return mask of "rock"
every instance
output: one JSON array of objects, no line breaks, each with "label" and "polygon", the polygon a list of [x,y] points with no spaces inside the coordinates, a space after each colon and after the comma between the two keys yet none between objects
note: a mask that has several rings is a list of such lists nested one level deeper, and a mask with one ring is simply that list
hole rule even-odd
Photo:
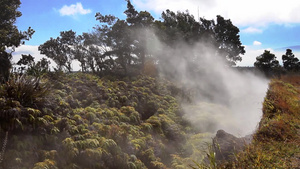
[{"label": "rock", "polygon": [[228,133],[223,130],[218,130],[216,135],[213,139],[213,148],[216,154],[216,161],[227,161],[234,160],[234,154],[235,154],[243,150],[246,145],[249,144],[252,140],[252,135],[248,135],[244,137],[239,138],[233,135]]}]

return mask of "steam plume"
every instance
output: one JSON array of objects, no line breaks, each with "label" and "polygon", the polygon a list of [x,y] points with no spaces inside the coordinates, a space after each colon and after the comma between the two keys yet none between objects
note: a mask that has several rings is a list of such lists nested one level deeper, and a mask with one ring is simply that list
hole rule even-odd
[{"label": "steam plume", "polygon": [[192,104],[181,103],[185,112],[185,117],[191,121],[194,126],[205,132],[216,132],[219,128],[235,135],[240,136],[252,133],[256,128],[262,113],[262,103],[268,87],[268,80],[261,77],[250,72],[241,72],[227,66],[226,60],[221,58],[213,47],[205,43],[198,43],[194,45],[189,45],[186,43],[177,43],[175,48],[167,47],[158,41],[160,48],[157,52],[160,57],[161,55],[159,67],[162,76],[171,77],[171,80],[175,81],[181,85],[192,97]]}]

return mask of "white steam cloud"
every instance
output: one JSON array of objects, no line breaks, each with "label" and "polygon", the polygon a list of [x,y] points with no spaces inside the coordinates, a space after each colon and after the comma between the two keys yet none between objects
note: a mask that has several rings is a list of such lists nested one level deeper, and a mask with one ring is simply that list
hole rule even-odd
[{"label": "white steam cloud", "polygon": [[157,52],[163,57],[159,59],[161,63],[159,68],[163,76],[170,78],[180,84],[185,91],[189,94],[192,99],[192,103],[181,103],[185,113],[185,117],[197,128],[203,132],[215,132],[220,129],[222,129],[237,136],[243,136],[254,132],[260,120],[262,113],[262,103],[268,87],[268,81],[260,76],[248,71],[242,72],[230,67],[226,66],[226,61],[216,54],[216,50],[210,46],[204,43],[198,43],[192,46],[182,43],[178,43],[175,48],[170,48],[159,43],[162,49]]}]

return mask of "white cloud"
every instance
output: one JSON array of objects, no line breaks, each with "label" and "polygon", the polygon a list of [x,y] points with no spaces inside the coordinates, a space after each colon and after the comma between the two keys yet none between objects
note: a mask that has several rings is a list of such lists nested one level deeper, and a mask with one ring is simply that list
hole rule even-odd
[{"label": "white cloud", "polygon": [[264,30],[253,27],[248,27],[248,28],[241,30],[241,32],[246,33],[252,33],[250,34],[258,33],[262,33],[263,31]]},{"label": "white cloud", "polygon": [[[242,60],[241,62],[237,62],[237,66],[254,66],[254,62],[256,61],[256,57],[259,56],[264,53],[264,50],[267,50],[274,54],[275,54],[276,58],[282,66],[282,59],[281,59],[283,54],[285,54],[285,51],[281,51],[273,50],[272,48],[262,49],[256,49],[250,46],[245,46],[246,53],[244,54],[246,55],[242,55]],[[296,57],[300,59],[300,52],[296,51],[298,52],[293,52]]]},{"label": "white cloud", "polygon": [[92,12],[91,11],[90,9],[84,9],[81,3],[79,1],[78,3],[70,5],[71,6],[64,5],[59,11],[59,13],[63,16],[73,16],[77,14],[81,14],[84,15]]},{"label": "white cloud", "polygon": [[237,66],[254,66],[254,62],[256,61],[256,57],[260,55],[264,52],[264,49],[251,49],[251,47],[246,46],[245,48],[246,52],[243,56],[242,54],[242,60],[241,62],[237,62]]},{"label": "white cloud", "polygon": [[254,40],[253,45],[258,46],[262,45],[262,43],[258,41],[255,41]]},{"label": "white cloud", "polygon": [[[12,53],[13,57],[12,59],[12,63],[15,64],[19,61],[22,56],[22,54],[27,55],[29,54],[33,56],[35,62],[40,61],[43,57],[50,61],[50,67],[52,70],[56,67],[56,63],[51,59],[47,57],[45,56],[47,55],[40,54],[40,51],[38,49],[39,46],[27,45],[22,45],[15,49],[15,52]],[[74,71],[76,71],[80,70],[80,65],[78,61],[74,60],[72,63],[72,67]]]},{"label": "white cloud", "polygon": [[282,24],[291,23],[300,23],[300,16],[298,15],[300,10],[300,2],[297,0],[287,0],[283,1],[265,0],[223,0],[213,0],[211,1],[203,0],[141,0],[133,0],[133,4],[137,6],[137,8],[144,10],[153,11],[159,14],[164,10],[169,9],[173,11],[184,11],[188,9],[196,18],[198,15],[198,7],[199,9],[199,16],[208,19],[215,19],[216,15],[220,15],[233,21],[233,24],[240,26],[248,26],[252,25],[259,26],[263,26],[272,23]]},{"label": "white cloud", "polygon": [[21,57],[22,54],[26,55],[30,54],[31,55],[35,58],[35,61],[37,61],[41,59],[43,57],[47,57],[44,55],[40,54],[40,52],[38,50],[38,46],[26,45],[22,45],[15,49],[15,52],[13,52],[13,61],[14,63],[18,62],[18,61]]},{"label": "white cloud", "polygon": [[12,59],[12,63],[15,64],[20,60],[22,54],[27,55],[29,54],[33,56],[35,62],[40,61],[43,57],[48,59],[48,61],[49,59],[51,63],[50,66],[51,68],[56,66],[56,65],[53,60],[50,59],[45,56],[46,55],[40,54],[40,52],[38,50],[38,46],[28,45],[22,45],[15,49],[15,52],[12,53],[13,57]]}]

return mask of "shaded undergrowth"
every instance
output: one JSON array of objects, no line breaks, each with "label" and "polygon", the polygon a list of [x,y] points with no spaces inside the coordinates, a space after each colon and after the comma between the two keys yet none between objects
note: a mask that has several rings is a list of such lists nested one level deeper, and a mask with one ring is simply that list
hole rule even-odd
[{"label": "shaded undergrowth", "polygon": [[[50,73],[39,80],[28,77],[25,84],[33,84],[28,86],[19,84],[17,79],[12,83],[2,84],[0,97],[1,111],[1,147],[6,151],[0,152],[3,159],[0,163],[0,168],[103,168],[126,168],[130,169],[147,168],[157,169],[168,168],[187,168],[192,161],[192,157],[196,157],[197,160],[203,158],[199,149],[200,140],[206,139],[209,134],[195,132],[187,121],[182,118],[182,111],[176,99],[179,89],[174,85],[166,80],[143,76],[127,78],[106,77],[100,78],[90,74],[78,73],[70,74]],[[28,92],[30,90],[34,91],[32,98]],[[8,87],[15,92],[8,94]],[[48,90],[48,95],[44,95],[44,90]],[[8,137],[3,138],[8,132]],[[47,82],[47,88],[43,85]],[[7,144],[3,145],[6,140]]]}]

